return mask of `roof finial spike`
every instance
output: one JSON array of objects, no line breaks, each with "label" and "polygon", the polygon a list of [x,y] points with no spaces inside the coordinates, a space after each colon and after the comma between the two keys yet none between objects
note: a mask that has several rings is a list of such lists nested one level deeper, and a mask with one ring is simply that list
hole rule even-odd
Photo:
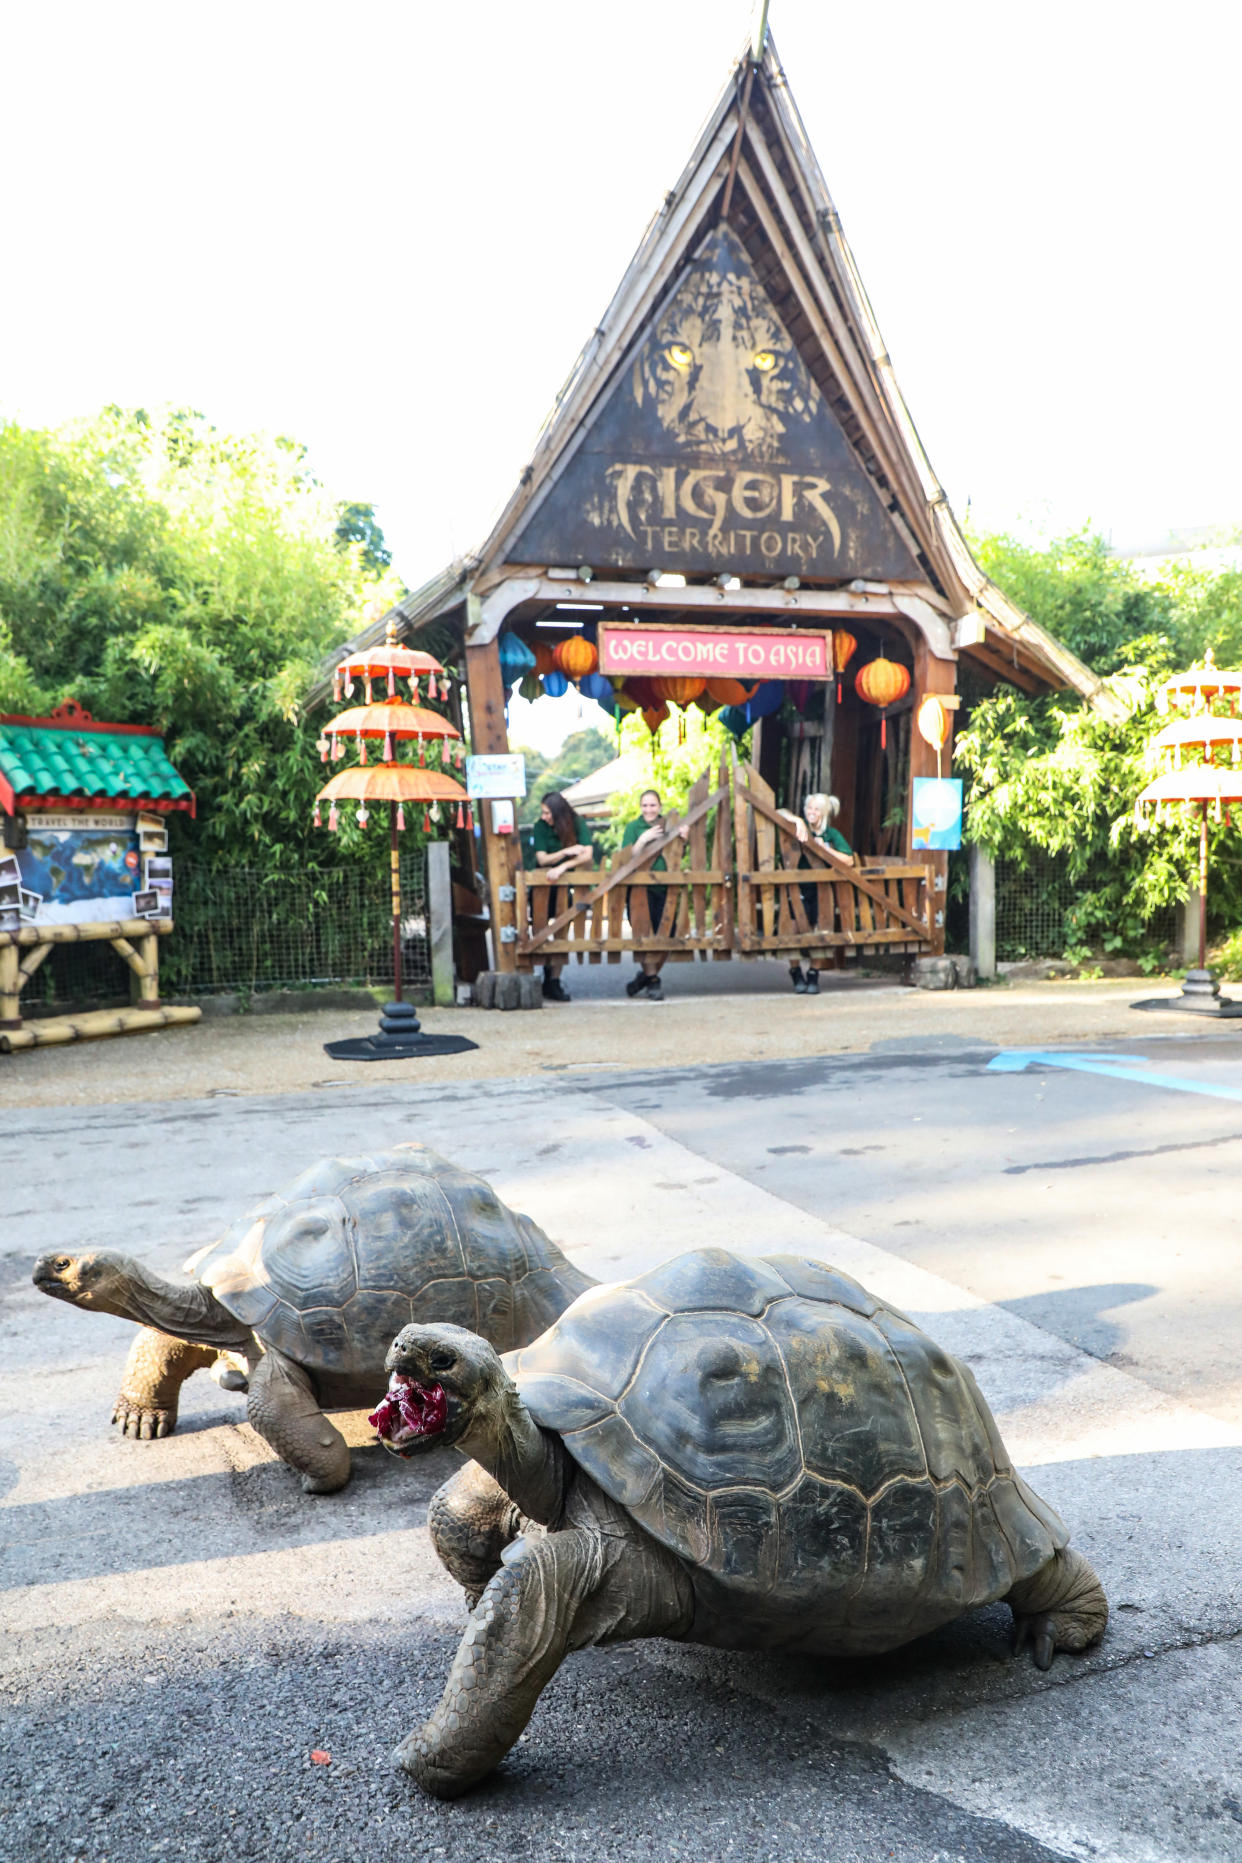
[{"label": "roof finial spike", "polygon": [[389,646],[396,646],[398,639],[397,628],[397,624],[395,616],[390,615],[386,628],[386,644]]},{"label": "roof finial spike", "polygon": [[751,63],[756,66],[762,63],[766,47],[768,27],[769,0],[753,0],[752,13],[750,55]]}]

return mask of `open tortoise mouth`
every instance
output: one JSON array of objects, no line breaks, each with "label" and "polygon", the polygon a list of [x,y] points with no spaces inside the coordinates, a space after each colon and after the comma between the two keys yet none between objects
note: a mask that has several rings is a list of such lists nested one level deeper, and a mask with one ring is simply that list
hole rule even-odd
[{"label": "open tortoise mouth", "polygon": [[368,1419],[387,1449],[407,1457],[445,1430],[447,1416],[447,1395],[439,1383],[424,1384],[405,1374],[395,1372],[391,1375],[387,1393]]}]

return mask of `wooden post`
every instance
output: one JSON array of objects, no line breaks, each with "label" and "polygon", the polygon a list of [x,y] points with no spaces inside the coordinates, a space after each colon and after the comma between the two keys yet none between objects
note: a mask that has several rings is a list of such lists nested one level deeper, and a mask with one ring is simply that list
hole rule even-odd
[{"label": "wooden post", "polygon": [[453,910],[449,843],[437,840],[427,845],[427,908],[433,999],[438,1006],[451,1006],[454,999],[454,979],[452,937],[452,918]]},{"label": "wooden post", "polygon": [[[509,750],[505,714],[505,689],[500,670],[498,640],[483,645],[466,647],[465,658],[472,749],[478,754],[504,754]],[[501,900],[501,891],[511,888],[520,852],[517,835],[500,837],[493,832],[489,804],[479,803],[489,900],[493,967],[499,971],[516,971],[515,945],[502,939],[503,930],[516,929],[513,903]],[[467,635],[477,615],[478,598],[467,596]]]},{"label": "wooden post", "polygon": [[21,1028],[20,1004],[21,978],[19,949],[15,944],[0,945],[0,1028]]},{"label": "wooden post", "polygon": [[[934,870],[930,918],[933,955],[943,955],[945,940],[945,914],[947,902],[947,853],[942,850],[916,849],[913,842],[913,781],[920,777],[935,777],[937,773],[937,753],[919,734],[916,722],[918,707],[928,696],[951,695],[955,690],[956,663],[935,657],[922,635],[914,645],[914,703],[910,734],[910,788],[907,798],[906,852],[909,859],[927,863]],[[951,767],[952,729],[954,718],[950,712],[950,734],[940,757],[940,769],[945,774]]]}]

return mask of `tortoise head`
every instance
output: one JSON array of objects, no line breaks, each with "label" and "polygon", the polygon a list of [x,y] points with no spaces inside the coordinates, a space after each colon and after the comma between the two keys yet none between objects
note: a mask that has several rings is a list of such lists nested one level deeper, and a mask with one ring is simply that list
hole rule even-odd
[{"label": "tortoise head", "polygon": [[430,1447],[458,1445],[464,1437],[502,1419],[511,1383],[494,1349],[479,1335],[447,1322],[439,1325],[408,1325],[397,1335],[384,1360],[391,1377],[387,1394],[369,1419],[388,1450],[408,1458]]},{"label": "tortoise head", "polygon": [[102,1253],[79,1255],[49,1253],[39,1258],[33,1269],[33,1283],[46,1294],[79,1307],[127,1317],[132,1316],[132,1303],[129,1297],[132,1280],[132,1265],[116,1254]]}]

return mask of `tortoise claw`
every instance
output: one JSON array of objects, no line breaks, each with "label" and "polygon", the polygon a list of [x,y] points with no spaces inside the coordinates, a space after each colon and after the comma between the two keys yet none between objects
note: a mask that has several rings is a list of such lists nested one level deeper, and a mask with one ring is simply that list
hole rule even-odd
[{"label": "tortoise claw", "polygon": [[172,1433],[176,1422],[176,1412],[165,1409],[146,1408],[121,1396],[117,1401],[111,1420],[127,1439],[146,1441],[164,1437]]},{"label": "tortoise claw", "polygon": [[1035,1665],[1041,1671],[1047,1671],[1051,1666],[1056,1648],[1052,1615],[1046,1614],[1015,1616],[1012,1646],[1012,1652],[1016,1657],[1030,1644]]}]

